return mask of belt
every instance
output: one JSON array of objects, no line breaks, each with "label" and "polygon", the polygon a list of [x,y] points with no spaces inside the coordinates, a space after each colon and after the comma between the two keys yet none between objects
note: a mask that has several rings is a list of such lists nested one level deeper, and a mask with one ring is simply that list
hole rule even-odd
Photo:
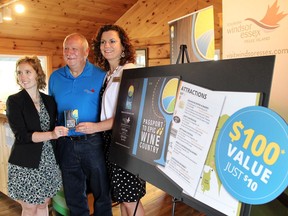
[{"label": "belt", "polygon": [[88,134],[77,136],[65,136],[66,139],[69,139],[75,141],[84,140],[88,140],[90,138],[95,136],[99,134],[100,133],[94,133],[92,134]]}]

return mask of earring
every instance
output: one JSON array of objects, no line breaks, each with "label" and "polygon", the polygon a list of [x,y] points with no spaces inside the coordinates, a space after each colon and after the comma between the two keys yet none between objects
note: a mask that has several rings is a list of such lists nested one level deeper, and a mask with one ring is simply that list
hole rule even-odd
[{"label": "earring", "polygon": [[122,58],[126,57],[125,56],[125,52],[123,50],[120,56]]}]

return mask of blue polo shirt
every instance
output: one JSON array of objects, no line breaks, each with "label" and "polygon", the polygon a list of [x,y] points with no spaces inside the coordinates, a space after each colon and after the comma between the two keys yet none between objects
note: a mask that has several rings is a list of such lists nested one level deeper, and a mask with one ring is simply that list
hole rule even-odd
[{"label": "blue polo shirt", "polygon": [[[51,75],[49,81],[49,94],[55,98],[57,104],[58,114],[58,125],[65,125],[64,118],[64,111],[78,109],[78,122],[98,122],[100,114],[100,98],[99,94],[102,86],[105,75],[104,71],[87,61],[84,69],[82,73],[77,77],[73,77],[68,66],[67,65],[54,71]],[[69,135],[84,135],[81,133],[77,133],[73,129],[69,131]]]}]

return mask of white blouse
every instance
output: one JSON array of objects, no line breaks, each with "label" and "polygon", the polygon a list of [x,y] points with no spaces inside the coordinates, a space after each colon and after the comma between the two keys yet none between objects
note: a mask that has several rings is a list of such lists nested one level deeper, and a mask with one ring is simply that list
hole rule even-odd
[{"label": "white blouse", "polygon": [[122,78],[122,74],[124,69],[136,68],[136,65],[135,65],[131,63],[128,63],[123,66],[120,66],[116,68],[108,82],[102,98],[101,111],[101,121],[109,119],[115,116],[119,91],[121,78]]}]

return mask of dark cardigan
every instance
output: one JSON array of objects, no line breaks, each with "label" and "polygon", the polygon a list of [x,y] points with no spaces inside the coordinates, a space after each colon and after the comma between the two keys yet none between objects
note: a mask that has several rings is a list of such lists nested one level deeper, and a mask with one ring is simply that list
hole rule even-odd
[{"label": "dark cardigan", "polygon": [[[31,98],[25,89],[21,91],[8,97],[6,104],[7,106],[6,114],[8,119],[9,124],[15,136],[15,141],[13,146],[11,152],[9,159],[9,163],[24,167],[34,168],[38,168],[39,166],[43,144],[43,142],[35,143],[32,140],[32,134],[35,132],[41,132],[40,120],[39,117],[38,112]],[[57,112],[56,104],[53,97],[47,95],[43,93],[40,93],[43,102],[47,110],[50,117],[50,127],[49,131],[54,130]],[[55,152],[55,145],[53,140],[54,150]]]}]

